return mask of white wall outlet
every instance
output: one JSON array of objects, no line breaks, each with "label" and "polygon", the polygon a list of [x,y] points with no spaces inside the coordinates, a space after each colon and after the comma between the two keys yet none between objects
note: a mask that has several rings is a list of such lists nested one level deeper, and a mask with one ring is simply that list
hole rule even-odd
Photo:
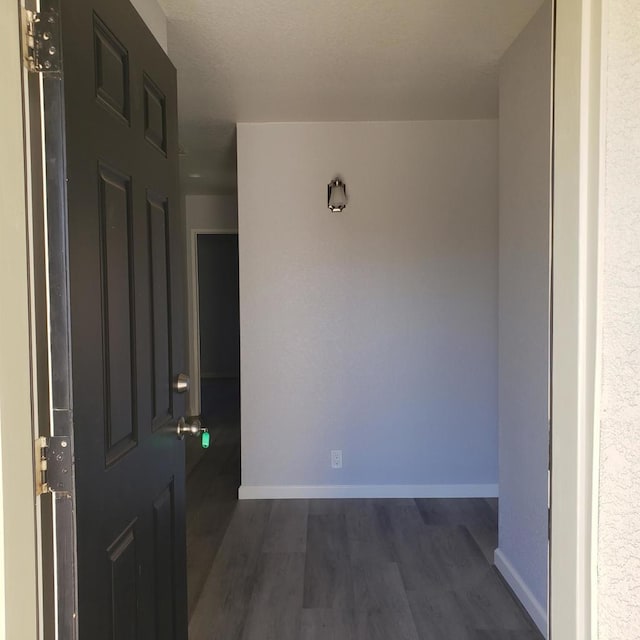
[{"label": "white wall outlet", "polygon": [[342,468],[342,450],[331,450],[331,468],[338,469]]}]

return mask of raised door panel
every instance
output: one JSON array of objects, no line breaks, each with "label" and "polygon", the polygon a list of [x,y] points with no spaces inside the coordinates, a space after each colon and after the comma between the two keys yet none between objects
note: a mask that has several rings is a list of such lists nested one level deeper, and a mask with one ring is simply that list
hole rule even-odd
[{"label": "raised door panel", "polygon": [[150,257],[151,323],[151,345],[153,378],[152,383],[152,413],[154,430],[166,423],[172,416],[171,367],[170,298],[169,266],[168,259],[169,246],[168,229],[168,203],[167,198],[147,191],[148,252]]},{"label": "raised door panel", "polygon": [[174,498],[174,486],[172,481],[153,503],[154,532],[154,574],[155,596],[155,640],[174,640],[176,627],[175,572],[175,563],[176,559],[175,548],[176,542],[174,532],[175,511]]},{"label": "raised door panel", "polygon": [[145,74],[143,86],[144,98],[144,130],[146,140],[162,153],[166,155],[167,149],[166,99],[162,92],[149,76]]},{"label": "raised door panel", "polygon": [[107,555],[110,565],[111,589],[111,639],[116,640],[138,640],[139,636],[138,605],[138,567],[135,522],[129,525],[107,549]]},{"label": "raised door panel", "polygon": [[135,445],[137,440],[135,379],[135,365],[132,346],[135,342],[132,291],[133,278],[131,178],[101,163],[99,167],[99,201],[101,230],[103,337],[103,354],[106,406],[105,425],[106,463],[110,465]]},{"label": "raised door panel", "polygon": [[96,97],[100,103],[117,116],[126,122],[129,122],[130,110],[129,63],[128,52],[106,25],[96,16],[94,16],[94,41]]}]

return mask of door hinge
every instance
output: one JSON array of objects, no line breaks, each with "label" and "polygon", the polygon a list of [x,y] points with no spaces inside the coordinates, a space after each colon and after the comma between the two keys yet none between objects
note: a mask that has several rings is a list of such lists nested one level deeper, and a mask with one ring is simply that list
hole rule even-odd
[{"label": "door hinge", "polygon": [[36,496],[45,493],[71,493],[73,488],[71,441],[69,436],[55,436],[47,437],[43,436],[35,440],[36,480]]},{"label": "door hinge", "polygon": [[56,11],[36,12],[28,10],[23,10],[23,54],[26,66],[31,72],[40,73],[47,75],[60,73],[62,61],[60,41],[60,34],[59,15]]}]

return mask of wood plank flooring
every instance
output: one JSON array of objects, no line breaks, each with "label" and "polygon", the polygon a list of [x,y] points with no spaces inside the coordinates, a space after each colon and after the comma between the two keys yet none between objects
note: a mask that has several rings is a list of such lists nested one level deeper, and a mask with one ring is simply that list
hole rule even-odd
[{"label": "wood plank flooring", "polygon": [[211,483],[189,496],[189,538],[190,640],[538,640],[542,638],[489,562],[497,542],[497,503],[490,500],[334,500],[234,501],[232,488],[237,479],[237,447],[233,434],[219,435],[219,475],[203,462],[193,473],[189,482]]}]

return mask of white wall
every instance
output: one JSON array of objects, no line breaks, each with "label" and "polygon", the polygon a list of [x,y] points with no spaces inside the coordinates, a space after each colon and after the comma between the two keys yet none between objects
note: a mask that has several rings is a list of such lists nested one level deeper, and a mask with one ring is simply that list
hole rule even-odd
[{"label": "white wall", "polygon": [[499,164],[499,433],[500,463],[499,549],[496,553],[496,564],[541,628],[546,631],[548,567],[548,450],[550,279],[550,193],[551,29],[551,5],[547,1],[502,58],[500,67]]},{"label": "white wall", "polygon": [[[242,497],[285,495],[495,494],[497,478],[497,127],[496,121],[436,121],[395,123],[238,124],[242,414]],[[326,184],[338,173],[346,180],[351,202],[343,214],[331,215],[326,206]],[[332,470],[329,464],[331,448],[344,450],[344,469]],[[322,489],[327,485],[349,485],[348,489]]]},{"label": "white wall", "polygon": [[607,0],[608,23],[604,38],[605,54],[605,205],[603,217],[603,273],[602,277],[603,377],[600,441],[599,556],[598,560],[599,640],[637,638],[640,633],[640,520],[640,109],[640,7],[637,0]]},{"label": "white wall", "polygon": [[154,36],[166,53],[168,51],[167,42],[167,19],[165,14],[157,0],[131,0],[131,3],[142,18]]},{"label": "white wall", "polygon": [[224,229],[234,231],[238,229],[237,195],[185,195],[187,229],[206,228]]}]

